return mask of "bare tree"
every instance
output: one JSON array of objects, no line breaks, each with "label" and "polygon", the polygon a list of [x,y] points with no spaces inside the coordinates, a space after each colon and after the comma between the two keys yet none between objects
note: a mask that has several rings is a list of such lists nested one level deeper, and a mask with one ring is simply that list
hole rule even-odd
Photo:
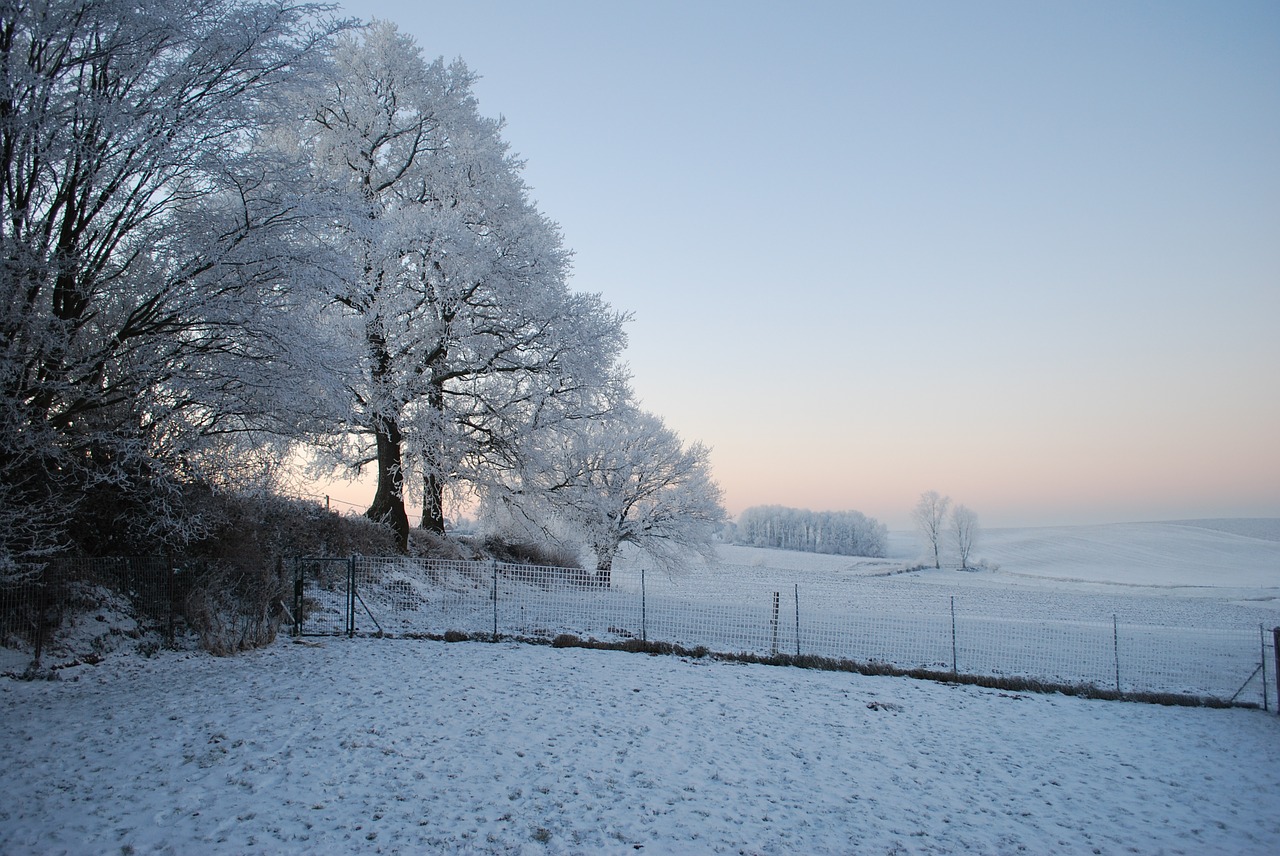
[{"label": "bare tree", "polygon": [[935,568],[940,568],[940,549],[950,498],[942,496],[935,491],[931,490],[922,494],[912,514],[919,534],[928,549],[932,551],[935,562]]},{"label": "bare tree", "polygon": [[978,536],[978,519],[976,514],[966,506],[962,504],[953,509],[951,515],[951,531],[961,563],[961,569],[968,569],[968,563]]}]

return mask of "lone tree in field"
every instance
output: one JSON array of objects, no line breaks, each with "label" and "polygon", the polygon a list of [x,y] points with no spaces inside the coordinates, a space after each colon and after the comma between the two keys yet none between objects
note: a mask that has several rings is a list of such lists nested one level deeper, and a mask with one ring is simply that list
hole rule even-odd
[{"label": "lone tree in field", "polygon": [[940,550],[950,498],[941,496],[935,491],[930,490],[922,494],[919,501],[912,514],[919,533],[927,548],[932,551],[935,562],[935,568],[940,568]]},{"label": "lone tree in field", "polygon": [[968,563],[978,536],[978,519],[976,514],[966,506],[962,504],[955,507],[951,514],[951,531],[961,563],[961,569],[968,569]]},{"label": "lone tree in field", "polygon": [[708,448],[698,442],[688,445],[657,416],[628,407],[605,416],[583,421],[552,439],[523,482],[522,489],[509,495],[508,501],[517,506],[527,519],[550,531],[552,522],[584,539],[596,556],[597,581],[606,586],[610,584],[612,565],[622,545],[629,543],[668,566],[690,552],[710,556],[713,537],[726,519],[719,488],[711,476]]}]

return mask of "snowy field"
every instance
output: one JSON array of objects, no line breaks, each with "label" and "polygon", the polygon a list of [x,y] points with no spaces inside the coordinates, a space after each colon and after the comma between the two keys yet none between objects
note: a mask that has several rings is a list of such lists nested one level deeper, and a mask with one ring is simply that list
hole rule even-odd
[{"label": "snowy field", "polygon": [[[895,556],[868,560],[722,545],[719,562],[670,573],[624,560],[615,566],[611,587],[586,586],[553,576],[529,579],[487,563],[448,562],[423,565],[391,559],[360,559],[356,564],[358,598],[354,617],[357,633],[417,636],[456,632],[551,639],[562,633],[611,641],[638,638],[725,653],[801,654],[971,675],[1023,678],[1061,685],[1087,684],[1122,693],[1170,693],[1262,705],[1266,684],[1262,662],[1270,627],[1280,624],[1278,589],[1264,585],[1267,567],[1280,566],[1280,541],[1182,525],[1142,524],[996,533],[989,542],[1010,564],[988,561],[978,570],[918,568],[913,540],[894,542]],[[346,562],[310,563],[303,607],[305,633],[343,632],[347,627]],[[1164,580],[1191,577],[1195,568],[1216,584],[1171,584]],[[1212,569],[1201,563],[1224,541]],[[1039,564],[1017,559],[1032,551]]]},{"label": "snowy field", "polygon": [[[991,585],[1020,590],[1036,588],[1076,592],[1161,594],[1270,602],[1280,609],[1280,518],[1264,518],[982,530],[971,561],[987,567],[968,571],[952,569],[916,575],[920,579],[940,584]],[[888,557],[881,559],[829,556],[732,546],[719,547],[723,563],[732,568],[732,577],[835,577],[874,576],[933,561],[924,555],[916,535],[896,531],[889,534]]]},{"label": "snowy field", "polygon": [[1061,853],[1272,854],[1280,851],[1275,795],[1280,789],[1280,718],[1260,711],[1177,708],[1014,693],[914,681],[608,652],[501,644],[329,639],[223,659],[169,652],[70,669],[58,683],[0,682],[4,799],[0,804],[0,851],[8,854],[191,853],[816,854]]},{"label": "snowy field", "polygon": [[[1280,853],[1280,719],[1273,711],[1175,708],[702,660],[520,645],[332,638],[289,642],[232,659],[165,650],[148,659],[130,653],[127,634],[112,633],[102,663],[61,668],[57,682],[0,679],[0,789],[0,853],[748,853]],[[990,532],[976,553],[988,569],[897,572],[917,559],[917,545],[897,535],[885,561],[724,547],[721,564],[673,576],[647,571],[650,597],[714,603],[763,590],[802,586],[806,622],[812,607],[929,613],[952,597],[988,621],[1091,621],[1114,614],[1176,637],[1280,623],[1280,521],[1219,521]],[[79,645],[127,621],[109,609],[72,627]],[[619,599],[638,581],[638,567],[623,565],[614,576]],[[18,670],[22,654],[1,651]]]}]

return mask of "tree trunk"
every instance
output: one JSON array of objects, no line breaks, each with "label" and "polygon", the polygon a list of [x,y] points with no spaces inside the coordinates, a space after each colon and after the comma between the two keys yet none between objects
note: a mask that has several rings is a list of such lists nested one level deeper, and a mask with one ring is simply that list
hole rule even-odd
[{"label": "tree trunk", "polygon": [[429,473],[424,477],[424,498],[421,522],[421,528],[426,531],[440,535],[445,534],[445,521],[443,511],[443,501],[444,481],[437,474]]},{"label": "tree trunk", "polygon": [[[428,439],[430,443],[437,444],[437,454],[434,461],[424,452],[422,465],[424,472],[424,498],[421,522],[421,529],[440,535],[446,534],[443,507],[444,479],[436,469],[441,458],[438,446],[443,443],[443,438],[438,435]],[[429,357],[428,364],[431,369],[431,379],[428,386],[427,399],[428,406],[435,415],[437,426],[444,426],[445,400],[443,382],[436,376],[448,352],[441,344]]]},{"label": "tree trunk", "polygon": [[595,584],[605,588],[611,587],[611,566],[618,550],[618,545],[607,545],[605,546],[595,546],[594,551],[597,556],[597,570],[595,576]]},{"label": "tree trunk", "polygon": [[402,435],[397,425],[391,420],[381,417],[375,420],[375,432],[378,466],[377,487],[373,501],[366,514],[370,519],[387,524],[391,527],[396,537],[397,549],[402,553],[408,553],[409,526],[403,493]]}]

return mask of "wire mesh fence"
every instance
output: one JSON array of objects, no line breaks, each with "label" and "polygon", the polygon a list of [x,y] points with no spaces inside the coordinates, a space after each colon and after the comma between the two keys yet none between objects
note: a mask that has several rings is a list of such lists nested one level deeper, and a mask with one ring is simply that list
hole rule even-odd
[{"label": "wire mesh fence", "polygon": [[932,590],[903,598],[901,585],[896,599],[848,598],[845,586],[747,584],[697,593],[670,585],[668,580],[615,574],[609,586],[581,570],[499,563],[357,557],[347,560],[296,560],[295,632],[302,634],[377,634],[391,636],[509,636],[551,640],[563,634],[610,643],[633,639],[725,654],[758,656],[793,655],[887,665],[898,669],[1033,680],[1051,686],[1093,686],[1122,695],[1175,695],[1269,707],[1275,697],[1274,649],[1262,627],[1204,628],[1121,622],[1116,615],[1059,619],[1019,616],[1015,605],[966,604]]},{"label": "wire mesh fence", "polygon": [[74,558],[53,560],[17,578],[0,583],[0,646],[30,648],[36,661],[70,611],[101,607],[104,595],[120,600],[144,632],[155,632],[172,642],[184,587],[181,567],[162,557],[114,557],[92,559]]},{"label": "wire mesh fence", "polygon": [[[564,634],[607,642],[638,640],[731,655],[816,657],[959,675],[1022,678],[1057,686],[1090,685],[1122,695],[1169,694],[1268,707],[1277,699],[1276,640],[1263,626],[1209,627],[1121,620],[1116,614],[1088,616],[1083,608],[1064,609],[1070,617],[1048,618],[1001,591],[979,601],[940,594],[938,589],[894,581],[847,580],[828,584],[772,584],[759,579],[705,588],[676,584],[667,576],[614,572],[609,585],[585,570],[491,562],[365,557],[293,560],[293,608],[286,611],[296,633],[318,635],[444,636],[449,633],[551,640]],[[102,591],[121,601],[143,630],[172,642],[196,568],[156,556],[54,561],[26,577],[0,584],[0,644],[32,650],[37,658],[70,611],[102,602]]]}]

